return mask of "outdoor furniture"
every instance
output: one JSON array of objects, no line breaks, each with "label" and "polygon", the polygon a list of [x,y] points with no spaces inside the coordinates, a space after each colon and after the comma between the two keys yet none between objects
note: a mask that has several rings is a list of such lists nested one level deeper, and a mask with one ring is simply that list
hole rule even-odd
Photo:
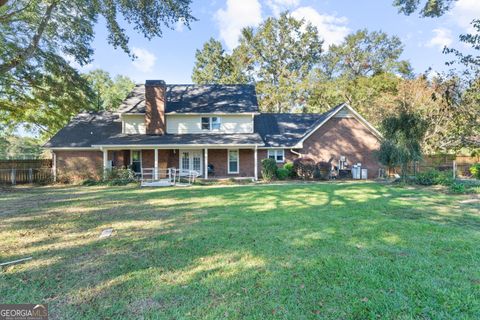
[{"label": "outdoor furniture", "polygon": [[208,175],[210,176],[214,176],[215,174],[214,166],[212,164],[208,164],[207,169],[208,167],[207,171],[208,169]]}]

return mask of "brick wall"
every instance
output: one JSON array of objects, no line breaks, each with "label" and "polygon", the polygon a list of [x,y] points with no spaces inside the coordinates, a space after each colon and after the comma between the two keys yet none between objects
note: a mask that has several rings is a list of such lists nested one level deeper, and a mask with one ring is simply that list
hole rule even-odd
[{"label": "brick wall", "polygon": [[337,164],[340,156],[346,156],[349,166],[359,162],[368,169],[368,178],[376,178],[380,165],[376,159],[374,153],[379,148],[380,144],[379,139],[358,120],[355,118],[332,118],[308,138],[304,142],[304,146],[302,150],[297,150],[304,155],[312,158],[317,162],[322,161]]},{"label": "brick wall", "polygon": [[241,177],[254,177],[254,150],[250,149],[239,149],[239,174],[228,174],[228,149],[208,149],[208,164],[213,164],[215,172],[213,176],[209,176],[209,178],[218,178]]},{"label": "brick wall", "polygon": [[57,180],[61,182],[78,182],[88,178],[97,179],[101,177],[101,175],[103,164],[103,155],[101,151],[79,151],[64,150],[60,151],[53,151],[56,155]]}]

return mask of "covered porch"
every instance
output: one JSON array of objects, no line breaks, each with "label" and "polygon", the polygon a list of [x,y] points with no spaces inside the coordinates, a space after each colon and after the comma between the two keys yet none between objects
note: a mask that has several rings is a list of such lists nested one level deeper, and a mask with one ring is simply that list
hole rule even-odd
[{"label": "covered porch", "polygon": [[258,179],[259,162],[258,155],[257,146],[249,147],[230,147],[226,148],[214,147],[191,147],[179,146],[176,148],[167,148],[160,146],[138,147],[125,147],[118,146],[114,147],[102,147],[103,157],[103,169],[116,168],[128,168],[134,171],[140,179],[145,180],[157,181],[162,179],[171,178],[172,170],[176,170],[176,174],[185,174],[190,173],[199,178],[208,179],[245,178]]}]

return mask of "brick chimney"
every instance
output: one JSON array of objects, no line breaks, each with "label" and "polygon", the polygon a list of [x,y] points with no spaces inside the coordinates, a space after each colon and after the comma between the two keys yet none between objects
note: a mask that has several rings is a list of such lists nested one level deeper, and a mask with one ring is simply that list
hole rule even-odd
[{"label": "brick chimney", "polygon": [[146,134],[151,135],[161,135],[165,134],[166,130],[165,114],[166,104],[166,83],[162,80],[147,80],[145,84],[145,114]]}]

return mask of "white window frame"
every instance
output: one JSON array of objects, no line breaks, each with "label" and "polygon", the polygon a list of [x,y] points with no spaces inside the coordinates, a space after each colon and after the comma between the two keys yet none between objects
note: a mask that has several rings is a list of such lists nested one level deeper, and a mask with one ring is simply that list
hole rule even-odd
[{"label": "white window frame", "polygon": [[[240,156],[239,149],[227,149],[227,170],[228,174],[239,174],[240,164]],[[237,170],[235,171],[231,171],[230,168],[230,152],[232,151],[236,151],[237,153]]]},{"label": "white window frame", "polygon": [[[222,121],[221,117],[219,116],[202,116],[200,119],[200,126],[202,131],[221,131]],[[203,126],[203,118],[208,118],[209,126],[209,128],[208,129],[204,129]],[[213,129],[214,121],[213,123],[213,118],[216,118],[217,121],[214,123],[218,124],[218,128]]]},{"label": "white window frame", "polygon": [[133,162],[133,152],[137,152],[138,150],[140,157],[139,161],[140,163],[140,172],[142,172],[143,164],[143,153],[141,149],[130,149],[130,166],[132,166]]},{"label": "white window frame", "polygon": [[[267,156],[267,158],[271,158],[269,157],[273,156],[276,163],[284,163],[285,161],[285,150],[283,149],[268,149]],[[280,155],[282,156],[282,160],[278,160],[278,156]]]}]

